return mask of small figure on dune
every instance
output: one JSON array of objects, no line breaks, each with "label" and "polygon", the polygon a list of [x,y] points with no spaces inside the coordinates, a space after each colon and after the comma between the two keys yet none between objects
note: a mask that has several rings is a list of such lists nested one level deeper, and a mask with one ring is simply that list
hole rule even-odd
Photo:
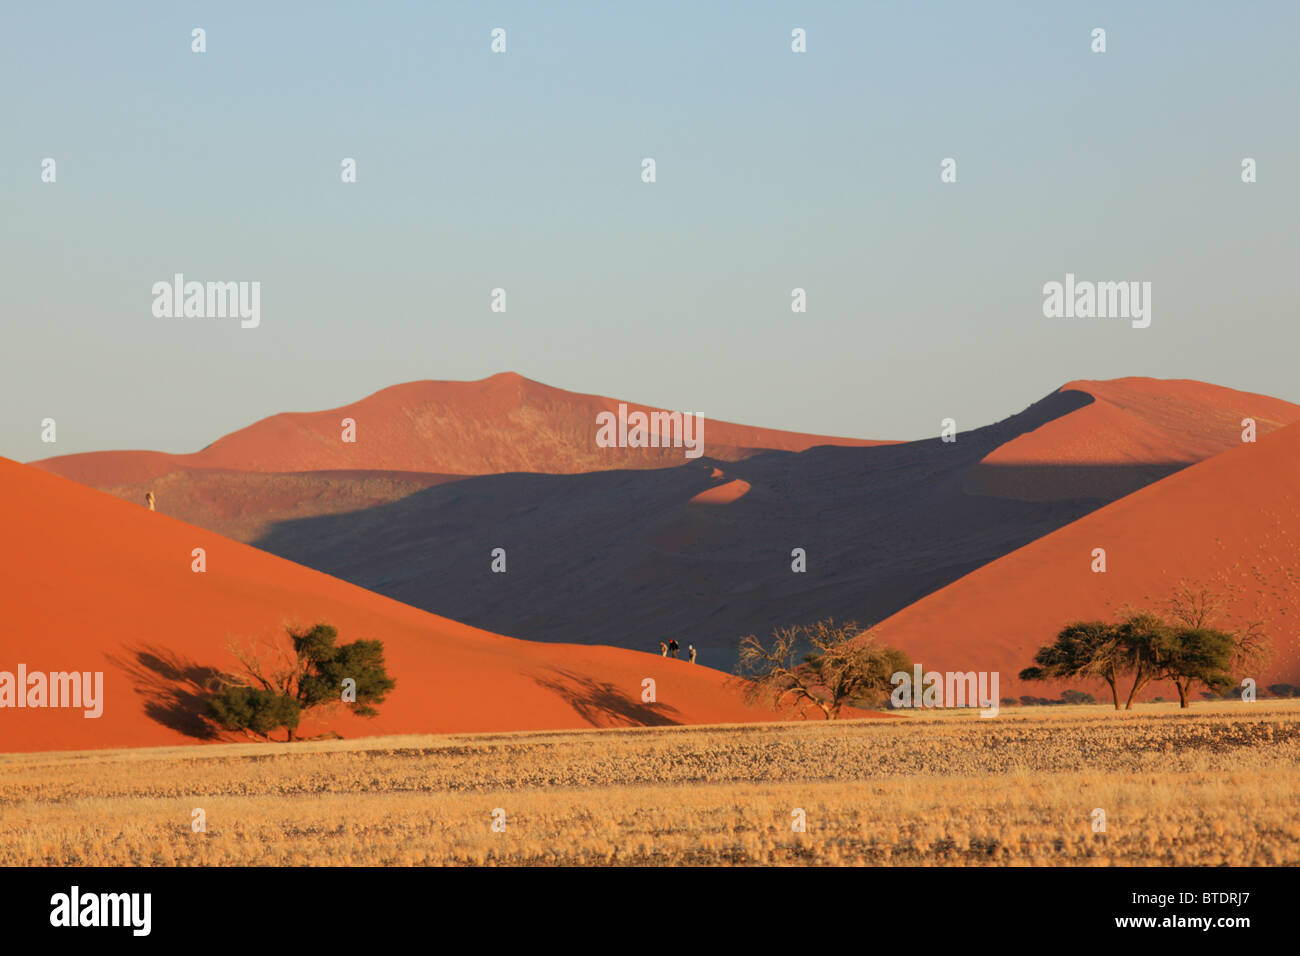
[{"label": "small figure on dune", "polygon": [[688,645],[689,655],[689,659],[690,663],[695,664],[696,660],[697,651],[693,644]]},{"label": "small figure on dune", "polygon": [[660,643],[661,652],[661,656],[668,657],[668,645],[662,640],[658,643]]},{"label": "small figure on dune", "polygon": [[679,645],[675,638],[670,638],[668,644],[669,656],[676,659],[679,648]]},{"label": "small figure on dune", "polygon": [[155,511],[155,495],[151,490],[146,492],[145,498],[150,511]]}]

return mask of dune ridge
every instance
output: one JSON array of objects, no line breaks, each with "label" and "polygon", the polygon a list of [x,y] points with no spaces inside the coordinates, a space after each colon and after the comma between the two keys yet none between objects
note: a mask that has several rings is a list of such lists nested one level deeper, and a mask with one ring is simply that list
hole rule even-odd
[{"label": "dune ridge", "polygon": [[1057,394],[1082,393],[1093,400],[1077,410],[1007,442],[985,457],[967,477],[965,489],[970,493],[1027,500],[1119,497],[1188,465],[1240,445],[1244,419],[1253,419],[1259,436],[1300,420],[1300,406],[1270,397],[1189,380],[1165,380],[1135,377],[1103,381],[1074,381],[1059,388]]},{"label": "dune ridge", "polygon": [[[612,469],[669,467],[684,462],[683,448],[600,448],[596,443],[598,412],[617,412],[619,405],[649,413],[663,409],[550,387],[511,372],[472,382],[422,381],[391,386],[346,406],[315,412],[287,412],[274,415],[222,437],[200,451],[182,456],[150,451],[106,451],[53,457],[30,464],[96,487],[146,481],[177,471],[218,469],[257,472],[304,472],[330,470],[402,471],[446,475],[476,475],[521,472],[564,474]],[[732,462],[766,450],[799,451],[818,445],[873,446],[886,442],[795,433],[706,419],[704,452],[711,458]],[[341,441],[343,419],[355,421],[356,442]]]}]

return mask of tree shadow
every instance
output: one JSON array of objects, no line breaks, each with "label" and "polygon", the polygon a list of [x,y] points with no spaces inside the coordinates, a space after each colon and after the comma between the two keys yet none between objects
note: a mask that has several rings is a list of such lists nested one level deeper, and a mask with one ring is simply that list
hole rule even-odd
[{"label": "tree shadow", "polygon": [[125,659],[109,655],[108,660],[127,674],[134,684],[136,692],[144,699],[146,715],[166,727],[198,740],[220,740],[225,736],[205,718],[205,702],[211,683],[224,672],[218,669],[200,665],[167,649],[146,645],[128,650],[129,657]]},{"label": "tree shadow", "polygon": [[567,670],[553,669],[554,678],[534,677],[535,682],[540,686],[564,698],[582,718],[596,726],[609,726],[611,721],[631,726],[675,726],[681,724],[680,713],[676,708],[659,702],[647,703],[629,695],[613,684]]}]

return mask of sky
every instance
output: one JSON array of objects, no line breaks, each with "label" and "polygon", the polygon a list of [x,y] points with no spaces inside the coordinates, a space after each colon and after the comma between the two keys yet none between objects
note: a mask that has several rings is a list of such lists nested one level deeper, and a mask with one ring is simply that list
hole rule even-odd
[{"label": "sky", "polygon": [[[963,430],[1006,418],[1069,381],[1134,375],[1196,379],[1300,402],[1294,275],[1300,254],[1298,3],[1236,3],[490,3],[5,3],[0,17],[0,249],[0,455],[22,460],[119,447],[187,453],[271,413],[333,408],[402,381],[471,380],[510,370],[546,384],[765,427],[876,439],[930,438],[948,416]],[[1151,323],[1043,316],[1043,286],[1070,273],[1084,280],[1151,282]],[[261,320],[155,317],[153,286],[179,272],[191,281],[260,281]],[[1244,157],[1256,159],[1258,182],[1242,183]],[[357,182],[341,182],[343,158],[356,159]],[[57,443],[41,442],[43,419],[55,418]],[[940,182],[941,161],[956,160],[956,182]],[[191,52],[193,28],[206,30],[206,53]],[[807,312],[792,312],[792,289],[805,289]],[[490,310],[494,288],[506,289],[506,312]],[[806,30],[806,53],[791,51],[793,29]],[[643,158],[655,159],[656,182],[642,182]],[[490,49],[496,27],[506,30],[506,53]],[[1092,52],[1096,27],[1106,29],[1106,52]],[[55,159],[55,182],[42,182],[43,159]]]}]

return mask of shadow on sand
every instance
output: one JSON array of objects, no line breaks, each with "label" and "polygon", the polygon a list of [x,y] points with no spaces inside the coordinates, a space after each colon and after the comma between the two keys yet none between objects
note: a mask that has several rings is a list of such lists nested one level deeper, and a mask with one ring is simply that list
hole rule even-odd
[{"label": "shadow on sand", "polygon": [[548,678],[538,677],[534,678],[538,685],[564,698],[582,718],[597,726],[680,726],[679,711],[663,703],[646,703],[628,695],[612,684],[569,671],[556,669],[550,672],[556,676]]},{"label": "shadow on sand", "polygon": [[125,672],[132,681],[136,691],[145,701],[145,712],[150,718],[171,729],[198,740],[217,740],[224,736],[204,718],[204,700],[211,682],[222,673],[219,669],[199,665],[169,650],[153,646],[142,646],[128,650],[128,658],[109,656],[110,662]]}]

